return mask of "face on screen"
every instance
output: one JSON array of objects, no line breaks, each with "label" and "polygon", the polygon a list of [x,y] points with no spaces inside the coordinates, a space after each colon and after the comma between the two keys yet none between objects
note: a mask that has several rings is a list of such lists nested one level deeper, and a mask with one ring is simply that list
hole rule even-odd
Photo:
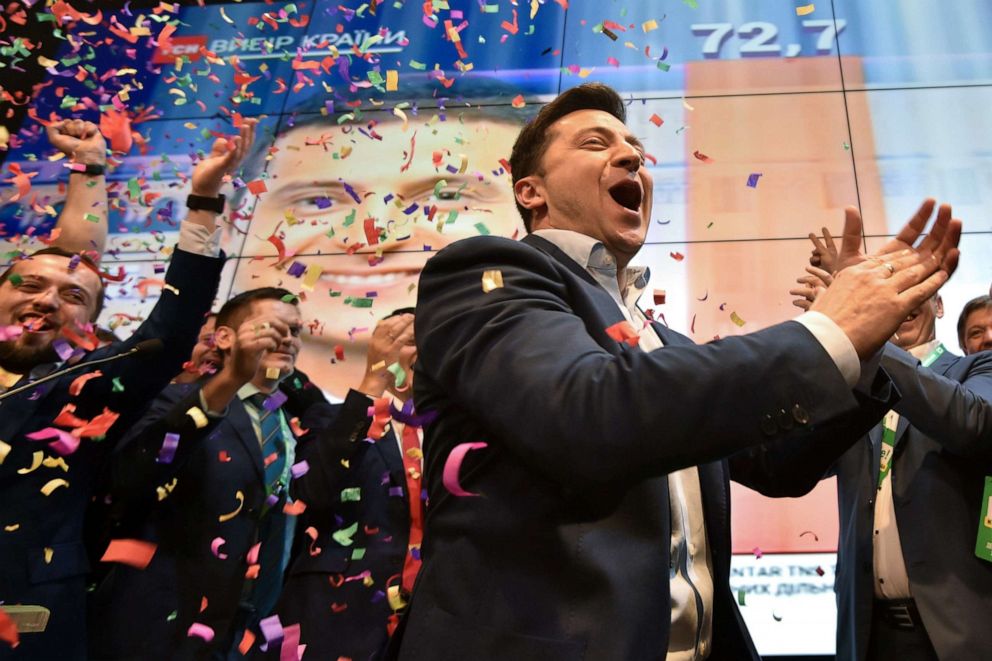
[{"label": "face on screen", "polygon": [[[274,233],[283,238],[288,258],[279,265],[276,258],[247,261],[239,267],[234,288],[239,290],[277,284],[301,292],[303,280],[288,275],[292,263],[319,264],[321,276],[300,306],[305,326],[299,366],[322,388],[340,397],[360,381],[365,368],[365,348],[376,322],[394,310],[415,305],[418,276],[430,255],[457,239],[484,234],[511,236],[523,230],[507,174],[494,175],[508,155],[519,128],[513,123],[462,118],[450,111],[446,123],[427,113],[411,119],[406,129],[395,119],[374,126],[372,131],[344,130],[332,120],[295,128],[278,137],[268,171],[267,189],[255,207],[244,250],[247,255],[273,254],[273,246],[265,240]],[[344,350],[344,360],[333,360],[338,344]],[[437,207],[430,219],[423,210]]]}]

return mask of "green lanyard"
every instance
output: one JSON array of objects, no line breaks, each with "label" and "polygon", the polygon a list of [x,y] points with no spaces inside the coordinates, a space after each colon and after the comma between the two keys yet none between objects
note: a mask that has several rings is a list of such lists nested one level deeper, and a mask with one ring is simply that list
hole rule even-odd
[{"label": "green lanyard", "polygon": [[[889,411],[883,419],[883,430],[878,487],[880,489],[885,479],[889,475],[891,468],[891,462],[894,452],[896,433],[899,415],[893,411]],[[947,351],[941,342],[921,361],[922,366],[928,367]]]}]

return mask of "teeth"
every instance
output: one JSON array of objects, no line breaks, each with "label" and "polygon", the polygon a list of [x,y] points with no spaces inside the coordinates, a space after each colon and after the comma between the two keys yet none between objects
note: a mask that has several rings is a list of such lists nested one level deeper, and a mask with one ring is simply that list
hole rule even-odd
[{"label": "teeth", "polygon": [[390,284],[409,276],[405,273],[393,272],[391,273],[379,273],[368,275],[346,275],[327,273],[322,274],[322,279],[332,284],[345,286],[354,285],[368,286],[372,287]]},{"label": "teeth", "polygon": [[627,177],[631,180],[636,180],[637,178],[637,172],[635,171],[629,171]]}]

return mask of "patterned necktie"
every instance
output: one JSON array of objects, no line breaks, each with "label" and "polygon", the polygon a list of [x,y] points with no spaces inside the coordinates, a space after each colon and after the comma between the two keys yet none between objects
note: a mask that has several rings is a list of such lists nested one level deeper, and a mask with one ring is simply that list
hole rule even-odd
[{"label": "patterned necktie", "polygon": [[286,465],[286,442],[282,433],[282,423],[277,408],[271,411],[267,410],[263,404],[269,395],[258,393],[249,398],[257,413],[261,439],[261,450],[264,468],[264,478],[266,487],[267,505],[272,501],[269,497],[274,494],[278,497],[283,488],[282,480]]}]

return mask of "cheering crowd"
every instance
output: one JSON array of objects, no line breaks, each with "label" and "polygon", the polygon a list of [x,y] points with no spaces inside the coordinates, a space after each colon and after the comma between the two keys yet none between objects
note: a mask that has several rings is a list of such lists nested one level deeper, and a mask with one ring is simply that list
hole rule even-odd
[{"label": "cheering crowd", "polygon": [[78,119],[52,123],[47,136],[72,164],[58,235],[49,247],[15,258],[0,278],[0,659],[692,659],[757,659],[730,587],[730,479],[774,497],[801,496],[831,474],[838,478],[838,659],[978,659],[992,644],[985,618],[992,587],[992,298],[977,296],[959,314],[957,356],[936,337],[935,323],[944,313],[939,290],[956,269],[961,228],[948,205],[926,200],[897,236],[874,254],[863,254],[861,216],[849,207],[838,246],[827,229],[812,237],[810,264],[792,292],[803,314],[760,331],[699,345],[649,317],[637,306],[649,273],[631,264],[645,240],[652,209],[652,178],[620,97],[606,85],[585,84],[560,94],[515,137],[510,164],[514,207],[491,222],[527,228],[522,241],[492,235],[456,240],[429,260],[420,276],[417,307],[396,309],[377,323],[342,403],[329,403],[323,383],[296,368],[305,333],[300,297],[279,285],[245,290],[212,309],[225,257],[219,247],[225,183],[238,175],[255,146],[255,121],[241,118],[236,139],[218,139],[192,171],[186,214],[156,307],[126,341],[97,328],[105,287],[99,262],[106,239],[106,146],[96,126]]}]

